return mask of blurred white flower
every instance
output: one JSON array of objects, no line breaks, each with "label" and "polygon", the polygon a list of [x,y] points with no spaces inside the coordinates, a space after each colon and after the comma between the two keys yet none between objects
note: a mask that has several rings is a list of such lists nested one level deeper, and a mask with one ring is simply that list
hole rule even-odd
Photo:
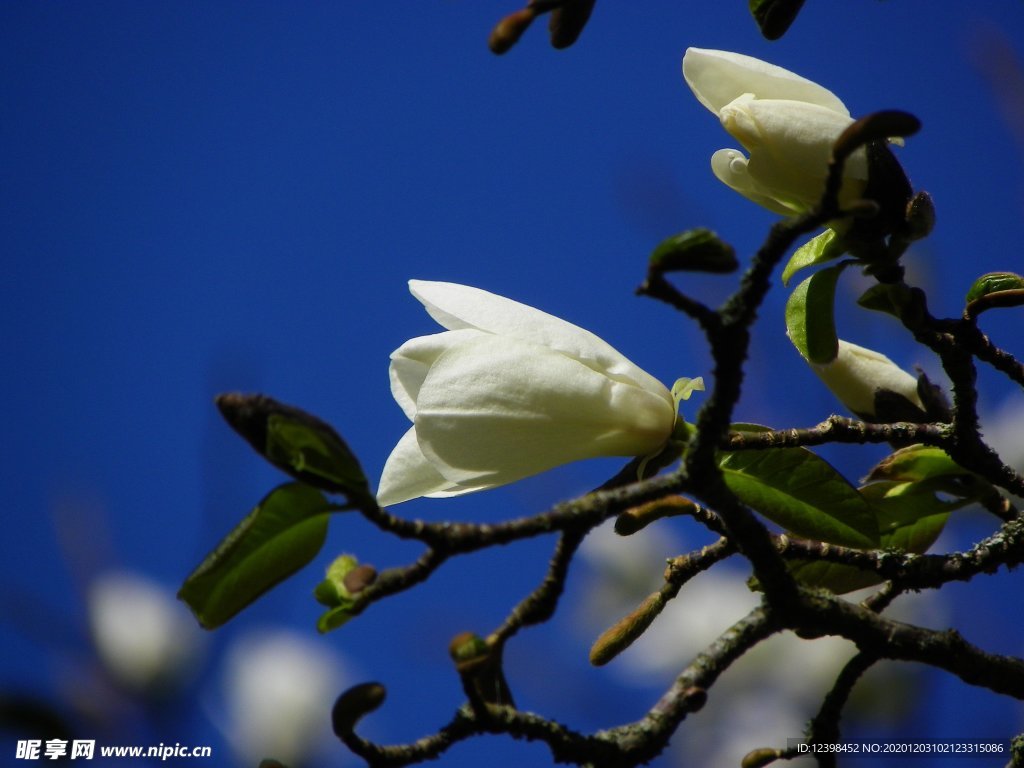
[{"label": "blurred white flower", "polygon": [[986,413],[982,419],[983,436],[985,440],[1000,456],[1005,463],[1019,471],[1024,470],[1024,404],[1017,393],[1003,401],[993,412]]},{"label": "blurred white flower", "polygon": [[423,496],[451,496],[507,484],[570,462],[600,456],[646,456],[659,450],[672,434],[676,410],[670,390],[592,333],[536,309],[476,288],[454,284],[410,280],[410,290],[446,332],[409,340],[391,355],[390,378],[393,395],[413,424],[387,459],[379,485],[377,501],[384,506]]},{"label": "blurred white flower", "polygon": [[827,364],[811,364],[812,369],[845,407],[861,418],[871,421],[877,417],[876,396],[883,391],[897,395],[924,412],[924,406],[918,392],[918,381],[885,355],[839,339],[838,356]]},{"label": "blurred white flower", "polygon": [[262,758],[273,758],[287,765],[300,765],[333,739],[330,729],[330,714],[334,701],[347,684],[338,658],[316,640],[288,630],[251,632],[237,640],[229,650],[225,663],[225,679],[229,722],[226,728],[228,738],[242,765],[257,765]]},{"label": "blurred white flower", "polygon": [[[683,77],[698,100],[721,120],[723,126],[749,152],[749,158],[737,149],[721,149],[713,155],[711,163],[714,174],[731,188],[772,211],[785,215],[800,213],[814,206],[822,195],[833,143],[853,121],[844,103],[829,90],[787,70],[752,57],[725,51],[689,48],[683,58]],[[869,177],[866,152],[861,147],[846,160],[839,203],[844,204],[860,196]]]},{"label": "blurred white flower", "polygon": [[90,583],[87,594],[87,610],[90,629],[99,658],[116,681],[133,692],[158,695],[172,690],[191,677],[204,638],[183,604],[177,601],[172,593],[144,576],[123,571],[113,571],[101,575]]}]

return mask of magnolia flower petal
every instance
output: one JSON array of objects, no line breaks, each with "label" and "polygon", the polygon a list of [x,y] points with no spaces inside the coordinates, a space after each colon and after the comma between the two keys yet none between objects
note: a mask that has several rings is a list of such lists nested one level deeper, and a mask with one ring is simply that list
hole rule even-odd
[{"label": "magnolia flower petal", "polygon": [[444,478],[457,485],[478,488],[508,483],[572,461],[599,456],[643,456],[658,450],[670,436],[676,413],[669,393],[660,383],[654,391],[616,381],[559,352],[514,338],[492,336],[468,340],[448,350],[434,363],[419,392],[415,430],[423,455]]},{"label": "magnolia flower petal", "polygon": [[776,213],[786,216],[790,216],[800,212],[800,207],[788,207],[760,190],[758,182],[751,177],[748,167],[748,160],[740,151],[733,149],[723,149],[715,152],[711,160],[711,165],[713,172],[717,178],[735,191],[743,195],[754,202]]},{"label": "magnolia flower petal", "polygon": [[849,410],[862,417],[872,417],[875,413],[875,394],[881,390],[887,390],[900,395],[924,411],[924,406],[918,393],[916,379],[897,365],[888,356],[839,339],[838,355],[832,362],[825,364],[811,364],[812,368],[833,393]]},{"label": "magnolia flower petal", "polygon": [[389,506],[423,496],[434,497],[448,497],[486,488],[491,486],[485,485],[470,487],[463,487],[448,480],[436,470],[420,449],[415,428],[410,428],[403,436],[386,461],[378,486],[377,501],[380,506]]},{"label": "magnolia flower petal", "polygon": [[[749,186],[761,196],[774,200],[781,206],[797,211],[805,210],[816,203],[822,194],[833,145],[840,134],[852,123],[852,119],[815,105],[785,100],[754,100],[744,95],[721,110],[722,125],[751,152],[746,171],[750,178]],[[843,170],[844,179],[839,202],[846,203],[860,195],[866,182],[868,173],[866,153],[860,149],[847,160]]]},{"label": "magnolia flower petal", "polygon": [[451,330],[471,328],[502,336],[530,342],[559,351],[612,378],[650,388],[661,386],[657,380],[627,359],[610,345],[592,333],[573,324],[534,308],[480,289],[452,283],[409,280],[410,290],[439,324]]},{"label": "magnolia flower petal", "polygon": [[[803,164],[820,168],[820,158],[827,160],[835,141],[844,130],[855,121],[851,118],[834,112],[814,104],[788,100],[766,99],[754,99],[745,95],[724,106],[720,112],[721,122],[728,132],[741,142],[748,151],[758,150],[775,151],[781,148],[791,150]],[[803,160],[805,154],[813,155]]]},{"label": "magnolia flower petal", "polygon": [[483,332],[467,329],[445,332],[411,339],[391,354],[389,372],[392,394],[409,419],[414,420],[416,413],[416,399],[423,381],[431,365],[443,352],[463,338],[479,336]]},{"label": "magnolia flower petal", "polygon": [[[816,105],[784,100],[750,100],[740,99],[722,109],[721,120],[727,130],[750,150],[773,157],[779,171],[783,171],[782,164],[789,163],[789,175],[823,174],[831,154],[833,145],[843,131],[854,122],[852,118],[840,115]],[[866,158],[862,150],[850,157],[844,166],[844,175],[848,178],[867,179],[867,167]]]},{"label": "magnolia flower petal", "polygon": [[837,113],[849,116],[849,112],[841,100],[829,90],[790,71],[749,56],[726,51],[694,48],[689,48],[683,58],[683,75],[687,83],[701,104],[716,114],[726,105],[744,94],[751,93],[758,99],[785,99],[815,104]]}]

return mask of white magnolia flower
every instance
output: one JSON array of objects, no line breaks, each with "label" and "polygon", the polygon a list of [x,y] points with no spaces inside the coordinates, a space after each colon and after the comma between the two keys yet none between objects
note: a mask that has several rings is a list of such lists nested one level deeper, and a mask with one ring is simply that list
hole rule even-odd
[{"label": "white magnolia flower", "polygon": [[[829,90],[789,71],[752,57],[725,51],[689,48],[683,59],[684,79],[700,102],[719,117],[724,127],[749,152],[749,158],[737,149],[721,149],[712,156],[712,170],[721,181],[753,201],[777,213],[788,215],[805,211],[817,203],[824,190],[828,162],[834,142],[853,120],[843,102]],[[839,203],[844,204],[860,196],[868,179],[868,164],[864,149],[860,148],[846,161]]]},{"label": "white magnolia flower", "polygon": [[876,394],[883,390],[899,395],[923,411],[925,409],[919,394],[917,380],[885,355],[839,339],[837,358],[826,364],[810,364],[812,368],[833,393],[848,409],[862,418],[870,420],[876,415]]},{"label": "white magnolia flower", "polygon": [[336,750],[336,741],[331,738],[328,715],[336,697],[345,688],[348,675],[341,659],[322,644],[315,642],[303,634],[284,629],[266,629],[250,632],[235,640],[228,650],[224,665],[224,679],[227,716],[222,725],[228,740],[235,751],[240,765],[254,766],[263,758],[272,757],[289,766],[315,764],[313,757],[330,746]]},{"label": "white magnolia flower", "polygon": [[203,638],[184,606],[167,590],[142,575],[127,572],[114,571],[101,574],[89,586],[87,597],[88,620],[98,656],[113,677],[121,684],[136,692],[159,694],[185,681],[198,657]]},{"label": "white magnolia flower", "polygon": [[646,456],[659,450],[672,435],[676,409],[670,390],[592,333],[536,309],[476,288],[454,284],[410,280],[410,290],[446,332],[410,339],[391,355],[390,378],[393,395],[413,424],[387,459],[376,498],[384,506],[423,496],[450,496],[504,485],[569,462],[600,456]]}]

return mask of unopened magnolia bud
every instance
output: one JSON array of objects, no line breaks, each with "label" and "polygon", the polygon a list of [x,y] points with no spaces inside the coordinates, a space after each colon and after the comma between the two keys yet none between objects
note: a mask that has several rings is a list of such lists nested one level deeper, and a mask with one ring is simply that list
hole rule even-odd
[{"label": "unopened magnolia bud", "polygon": [[502,668],[500,647],[493,646],[478,635],[470,632],[464,632],[455,636],[449,646],[449,651],[460,677],[464,690],[474,710],[484,708],[488,705],[514,706],[514,702]]},{"label": "unopened magnolia bud", "polygon": [[549,23],[550,42],[555,49],[563,49],[572,45],[578,38],[589,18],[596,0],[564,0],[560,7],[554,9],[551,13]]},{"label": "unopened magnolia bud", "polygon": [[592,646],[589,657],[591,663],[596,666],[601,666],[609,662],[641,636],[664,608],[665,600],[660,592],[653,592],[637,608],[603,633]]},{"label": "unopened magnolia bud", "polygon": [[226,422],[239,434],[266,460],[292,477],[318,489],[350,496],[369,496],[368,485],[358,461],[343,439],[329,424],[302,410],[259,394],[226,393],[216,396],[215,401]]},{"label": "unopened magnolia bud", "polygon": [[692,501],[682,496],[670,496],[630,508],[616,518],[614,529],[619,536],[626,536],[638,532],[656,520],[668,517],[695,513],[699,506]]},{"label": "unopened magnolia bud", "polygon": [[341,555],[328,567],[325,579],[316,586],[314,596],[317,601],[329,609],[318,619],[317,627],[321,634],[339,628],[356,615],[357,595],[376,581],[377,573],[373,566],[366,564],[359,564],[355,557],[348,555]]},{"label": "unopened magnolia bud", "polygon": [[537,14],[533,8],[527,7],[503,18],[494,28],[489,36],[488,45],[492,52],[500,55],[511,49],[530,26]]},{"label": "unopened magnolia bud", "polygon": [[769,40],[775,40],[781,38],[792,24],[803,5],[804,0],[750,0],[749,4],[750,10],[759,26],[764,37]]},{"label": "unopened magnolia bud", "polygon": [[372,565],[366,564],[361,564],[352,569],[344,576],[342,581],[343,585],[350,595],[355,595],[374,583],[377,578],[377,571]]},{"label": "unopened magnolia bud", "polygon": [[344,692],[336,701],[332,709],[332,725],[334,732],[338,737],[343,739],[352,734],[358,722],[366,715],[371,713],[380,707],[386,697],[386,689],[379,683],[372,682],[358,685]]},{"label": "unopened magnolia bud", "polygon": [[774,762],[781,756],[777,749],[769,748],[758,748],[747,753],[741,760],[741,768],[762,768]]},{"label": "unopened magnolia bud", "polygon": [[350,601],[352,596],[345,584],[345,577],[359,565],[357,560],[353,555],[344,554],[336,558],[327,568],[324,580],[314,589],[314,595],[318,602],[329,607],[336,607]]},{"label": "unopened magnolia bud", "polygon": [[936,218],[934,203],[930,195],[923,191],[916,194],[907,204],[906,215],[906,231],[904,236],[908,240],[919,240],[930,234],[934,227]]},{"label": "unopened magnolia bud", "polygon": [[839,339],[837,357],[827,364],[811,364],[812,369],[847,408],[865,421],[882,422],[904,419],[888,419],[888,412],[894,409],[894,399],[916,409],[922,419],[924,414],[924,406],[919,396],[917,380],[884,355]]}]

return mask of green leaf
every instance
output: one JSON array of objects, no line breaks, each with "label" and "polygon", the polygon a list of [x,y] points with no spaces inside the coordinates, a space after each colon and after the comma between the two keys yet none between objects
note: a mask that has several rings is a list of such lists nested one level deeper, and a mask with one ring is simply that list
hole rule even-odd
[{"label": "green leaf", "polygon": [[1024,289],[1024,277],[1015,273],[1007,272],[995,272],[982,275],[972,285],[965,297],[966,302],[970,303],[992,293],[1006,291],[1013,291]]},{"label": "green leaf", "polygon": [[[948,520],[950,513],[968,502],[947,502],[938,498],[931,483],[877,482],[861,488],[861,493],[869,502],[875,512],[881,537],[881,548],[919,554],[926,552],[936,541]],[[852,566],[836,563],[796,561],[790,564],[790,569],[796,579],[803,585],[827,589],[838,595],[880,583],[883,579],[875,573],[861,570]]]},{"label": "green leaf", "polygon": [[933,446],[917,444],[898,449],[883,459],[871,470],[866,480],[877,481],[918,482],[937,478],[968,477],[974,474],[954,462],[943,449]]},{"label": "green leaf", "polygon": [[341,627],[355,616],[351,611],[351,604],[335,607],[323,613],[317,620],[317,631],[322,634],[325,634]]},{"label": "green leaf", "polygon": [[326,422],[298,408],[278,402],[267,396],[228,393],[217,396],[216,402],[224,418],[261,455],[271,463],[294,478],[314,487],[331,492],[343,494],[357,502],[372,498],[366,478],[355,456],[338,433]]},{"label": "green leaf", "polygon": [[785,315],[788,336],[801,355],[810,363],[825,364],[835,359],[838,353],[838,341],[834,320],[834,304],[836,285],[839,275],[850,262],[846,262],[820,270],[799,284],[787,300]]},{"label": "green leaf", "polygon": [[898,318],[901,317],[903,309],[911,299],[911,289],[902,284],[875,284],[868,288],[857,300],[857,304],[866,309],[883,312]]},{"label": "green leaf", "polygon": [[649,259],[649,269],[658,272],[683,271],[697,271],[713,273],[731,273],[739,267],[733,247],[724,242],[713,232],[705,228],[698,228],[685,231],[667,238],[656,246]]},{"label": "green leaf", "polygon": [[764,37],[769,40],[776,40],[783,36],[795,19],[803,5],[804,0],[749,0],[749,8]]},{"label": "green leaf", "polygon": [[826,230],[806,243],[795,251],[784,269],[781,278],[784,285],[788,286],[789,281],[793,274],[802,269],[836,259],[845,254],[845,248],[843,242],[831,228]]},{"label": "green leaf", "polygon": [[965,316],[970,317],[975,317],[987,310],[995,308],[1010,308],[1024,305],[1024,277],[1015,273],[1005,272],[996,272],[983,275],[974,282],[966,296]]},{"label": "green leaf", "polygon": [[333,508],[320,491],[300,483],[289,483],[272,490],[239,525],[226,536],[185,581],[177,596],[188,605],[204,628],[211,629],[222,625],[268,590],[310,562],[320,550],[326,537],[329,513]]},{"label": "green leaf", "polygon": [[[850,483],[828,463],[805,448],[720,452],[719,461],[727,487],[745,504],[792,533],[804,538],[852,547],[869,548],[879,545],[879,534],[875,515],[871,507]],[[752,425],[733,425],[737,431],[762,431],[767,428]]]},{"label": "green leaf", "polygon": [[367,488],[367,482],[357,461],[345,444],[333,429],[326,430],[284,413],[273,413],[267,420],[266,456],[272,463],[288,465],[294,475],[314,486],[347,493]]}]

